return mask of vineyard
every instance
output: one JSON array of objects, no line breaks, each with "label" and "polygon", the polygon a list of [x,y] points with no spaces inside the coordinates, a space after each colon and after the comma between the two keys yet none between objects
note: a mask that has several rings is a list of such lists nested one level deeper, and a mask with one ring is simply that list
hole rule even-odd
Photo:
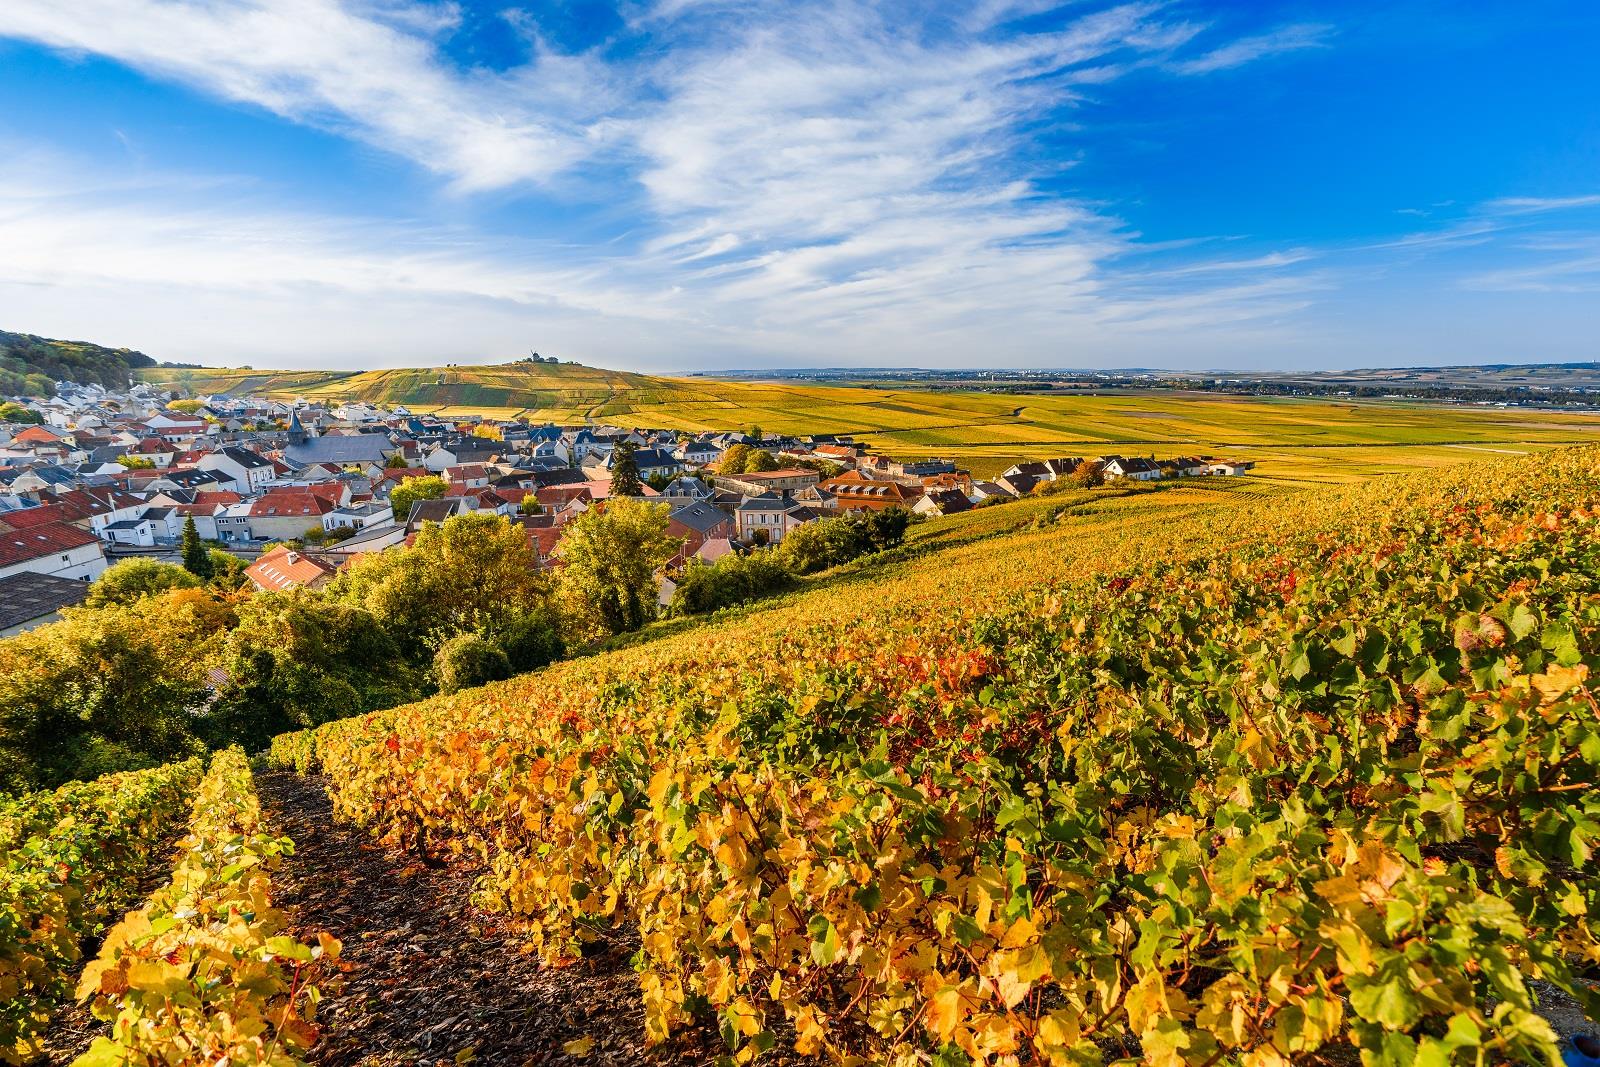
[{"label": "vineyard", "polygon": [[1062,536],[1026,535],[1003,570],[895,599],[846,590],[785,605],[767,624],[707,630],[486,688],[277,739],[274,759],[325,774],[337,814],[414,853],[482,864],[480,903],[513,916],[548,965],[569,965],[623,928],[637,931],[640,994],[651,1041],[712,1020],[739,1061],[782,1043],[842,1061],[1083,1063],[1128,1056],[1169,1064],[1336,1062],[1352,1047],[1371,1063],[1547,1062],[1556,1050],[1536,989],[1564,990],[1595,1017],[1597,877],[1589,858],[1600,824],[1600,723],[1588,681],[1600,632],[1600,454],[1587,450],[1205,512],[1130,537],[1114,525],[1064,568]]},{"label": "vineyard", "polygon": [[[1600,877],[1591,854],[1600,831],[1600,715],[1590,678],[1600,664],[1600,449],[1578,449],[1308,493],[1190,487],[1040,500],[917,530],[896,560],[682,632],[496,684],[276,738],[265,812],[241,753],[22,797],[0,810],[5,865],[0,962],[10,1060],[25,1063],[72,986],[105,1026],[77,1063],[522,1062],[535,1047],[543,1060],[933,1064],[1142,1062],[1177,1065],[1556,1063],[1555,999],[1600,1020]],[[168,885],[110,931],[80,975],[77,956],[128,902],[129,871],[161,861],[163,832],[194,802]],[[548,1026],[506,1012],[524,988]],[[399,1026],[405,1034],[366,1059],[360,1046]],[[304,867],[284,826],[318,855]],[[637,1048],[606,1044],[632,1027]],[[464,1001],[430,1001],[429,983]]]}]

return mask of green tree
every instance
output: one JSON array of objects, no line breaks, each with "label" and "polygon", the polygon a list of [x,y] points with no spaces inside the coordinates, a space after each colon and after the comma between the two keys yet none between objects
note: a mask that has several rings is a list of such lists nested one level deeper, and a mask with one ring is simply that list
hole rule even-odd
[{"label": "green tree", "polygon": [[265,746],[275,734],[412,701],[424,694],[417,673],[407,667],[392,637],[371,613],[352,604],[335,602],[301,591],[294,593],[262,593],[240,606],[238,626],[228,635],[220,660],[226,679],[203,726],[213,744],[240,743],[251,749]]},{"label": "green tree", "polygon": [[166,597],[144,597],[132,603],[69,611],[64,619],[0,642],[0,789],[49,788],[63,781],[180,758],[203,750],[203,744],[194,733],[195,711],[203,705],[211,625],[198,613],[175,609]]},{"label": "green tree", "polygon": [[0,422],[8,422],[37,425],[44,421],[42,416],[21,404],[13,401],[0,402]]},{"label": "green tree", "polygon": [[243,573],[248,565],[238,557],[222,549],[213,547],[207,551],[210,557],[213,577],[210,584],[216,589],[230,591],[238,590],[246,580]]},{"label": "green tree", "polygon": [[197,399],[180,399],[171,401],[166,405],[168,409],[184,414],[192,415],[199,411],[204,406],[203,402]]},{"label": "green tree", "polygon": [[85,602],[88,607],[100,607],[132,603],[142,598],[180,588],[195,588],[201,585],[201,580],[184,567],[144,557],[136,557],[114,564],[101,574],[91,586]]},{"label": "green tree", "polygon": [[727,476],[736,476],[745,472],[747,462],[752,450],[747,444],[733,444],[725,450],[718,465],[718,473]]},{"label": "green tree", "polygon": [[519,512],[524,515],[538,515],[543,513],[543,507],[539,502],[535,494],[530,492],[525,494],[519,505]]},{"label": "green tree", "polygon": [[525,530],[498,514],[472,513],[452,517],[440,525],[426,525],[411,546],[363,556],[333,580],[326,590],[330,597],[365,609],[393,634],[402,654],[415,663],[425,663],[442,643],[464,631],[500,632],[526,616],[549,617],[549,582],[540,572]]},{"label": "green tree", "polygon": [[447,694],[512,677],[512,666],[506,652],[497,644],[477,633],[462,633],[451,639],[441,646],[434,658],[434,669],[439,691]]},{"label": "green tree", "polygon": [[392,490],[390,500],[393,513],[397,519],[404,520],[409,516],[412,504],[416,501],[438,499],[444,496],[447,489],[446,483],[439,476],[424,476],[416,477],[408,476],[402,480],[401,484]]},{"label": "green tree", "polygon": [[749,453],[744,466],[745,473],[758,473],[771,471],[779,469],[779,465],[772,453],[764,449],[758,449]]},{"label": "green tree", "polygon": [[710,565],[697,560],[692,561],[679,578],[669,610],[676,615],[707,613],[779,592],[793,584],[793,577],[776,551],[757,551],[742,555],[731,553]]},{"label": "green tree", "polygon": [[619,633],[637,629],[654,614],[657,587],[656,572],[679,548],[681,543],[666,534],[670,512],[666,506],[618,496],[607,501],[605,507],[589,510],[567,527],[559,547],[563,564],[559,580],[563,593],[586,608],[606,632]]},{"label": "green tree", "polygon": [[635,447],[631,442],[621,441],[615,447],[610,482],[610,497],[641,497],[644,493],[635,456]]},{"label": "green tree", "polygon": [[154,460],[146,456],[134,455],[123,455],[118,458],[117,462],[129,470],[154,469],[155,465]]},{"label": "green tree", "polygon": [[209,551],[199,536],[193,516],[189,515],[185,520],[180,539],[183,568],[202,581],[208,581],[213,577],[214,571]]}]

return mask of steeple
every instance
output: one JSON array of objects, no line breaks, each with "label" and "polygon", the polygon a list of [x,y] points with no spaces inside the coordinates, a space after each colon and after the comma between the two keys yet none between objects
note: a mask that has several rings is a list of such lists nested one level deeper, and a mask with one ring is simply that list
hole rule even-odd
[{"label": "steeple", "polygon": [[288,441],[291,446],[297,446],[304,445],[308,439],[308,435],[301,423],[297,409],[291,409],[291,416],[288,428]]}]

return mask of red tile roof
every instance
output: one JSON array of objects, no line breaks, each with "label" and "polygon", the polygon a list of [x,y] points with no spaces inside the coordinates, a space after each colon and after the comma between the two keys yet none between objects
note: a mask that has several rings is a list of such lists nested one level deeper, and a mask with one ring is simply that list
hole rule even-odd
[{"label": "red tile roof", "polygon": [[249,513],[251,517],[260,517],[264,518],[300,516],[319,517],[334,510],[335,506],[331,501],[311,492],[275,490],[262,496],[254,502]]},{"label": "red tile roof", "polygon": [[281,545],[260,557],[244,571],[245,576],[260,589],[267,591],[285,591],[302,587],[312,587],[326,580],[336,568],[308,557]]},{"label": "red tile roof", "polygon": [[98,539],[91,533],[61,522],[49,523],[23,529],[11,529],[9,516],[0,523],[0,567],[9,566],[51,555],[68,552],[72,549],[98,543]]}]

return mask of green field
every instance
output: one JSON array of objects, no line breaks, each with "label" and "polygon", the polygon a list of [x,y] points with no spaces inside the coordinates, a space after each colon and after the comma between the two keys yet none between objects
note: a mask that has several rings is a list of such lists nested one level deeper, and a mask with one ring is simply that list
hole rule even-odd
[{"label": "green field", "polygon": [[570,365],[509,365],[345,372],[156,369],[140,373],[147,380],[174,384],[196,393],[223,391],[326,401],[355,399],[422,412],[572,422],[591,421],[692,431],[750,429],[793,434],[852,434],[878,451],[900,458],[951,457],[980,476],[991,476],[1017,460],[1080,454],[1170,455],[1203,452],[1258,461],[1257,476],[1295,484],[1354,480],[1376,474],[1529,452],[1600,440],[1600,415],[1390,401],[1338,401],[1151,391],[1066,396],[941,392],[819,385],[665,378]]}]

